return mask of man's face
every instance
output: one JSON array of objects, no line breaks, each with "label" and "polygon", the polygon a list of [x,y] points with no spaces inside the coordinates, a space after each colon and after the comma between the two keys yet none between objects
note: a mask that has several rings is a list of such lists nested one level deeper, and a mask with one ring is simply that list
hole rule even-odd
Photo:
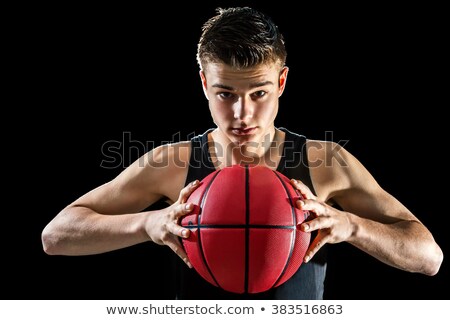
[{"label": "man's face", "polygon": [[228,140],[238,145],[242,145],[251,142],[261,143],[267,135],[274,130],[274,121],[278,111],[278,101],[284,89],[288,68],[282,68],[277,64],[263,65],[241,70],[234,69],[224,64],[216,63],[208,63],[204,71],[200,72],[204,91],[209,103],[210,112],[215,123]]}]

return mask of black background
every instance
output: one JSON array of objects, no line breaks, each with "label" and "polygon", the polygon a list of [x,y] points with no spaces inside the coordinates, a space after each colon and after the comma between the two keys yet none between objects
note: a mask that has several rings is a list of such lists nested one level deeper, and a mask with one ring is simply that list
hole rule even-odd
[{"label": "black background", "polygon": [[[11,49],[20,61],[15,76],[23,85],[13,106],[15,128],[3,136],[14,145],[8,148],[4,175],[12,178],[6,182],[9,190],[4,199],[8,207],[3,226],[4,252],[2,261],[4,274],[11,284],[2,284],[4,299],[171,299],[172,272],[170,260],[173,255],[168,248],[147,243],[101,255],[76,257],[48,256],[43,252],[40,237],[42,229],[62,208],[89,190],[113,178],[140,155],[163,142],[184,140],[213,126],[201,87],[195,55],[202,24],[213,14],[217,6],[253,4],[246,2],[212,2],[208,5],[192,4],[159,4],[154,7],[112,6],[71,6],[27,8],[23,27],[19,22],[15,26],[20,33]],[[445,221],[444,191],[438,187],[447,180],[446,160],[441,154],[444,144],[444,119],[438,110],[443,104],[440,96],[444,87],[439,78],[444,50],[438,8],[419,7],[333,6],[319,5],[313,8],[300,5],[254,5],[271,16],[285,36],[290,70],[286,90],[280,101],[280,113],[276,123],[314,139],[331,139],[343,145],[365,165],[383,187],[406,205],[431,231],[446,254],[448,247],[448,233]],[[433,277],[404,272],[387,266],[347,244],[329,246],[331,256],[325,298],[332,299],[450,299],[444,283],[448,281],[448,261],[444,260],[440,273]],[[114,168],[102,166],[102,145],[122,142],[124,158]]]}]

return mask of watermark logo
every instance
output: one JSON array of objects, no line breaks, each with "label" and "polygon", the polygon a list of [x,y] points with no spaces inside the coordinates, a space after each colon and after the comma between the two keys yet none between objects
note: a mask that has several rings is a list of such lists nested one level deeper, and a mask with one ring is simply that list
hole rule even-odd
[{"label": "watermark logo", "polygon": [[[106,169],[126,168],[135,161],[141,167],[148,165],[160,168],[172,165],[183,167],[190,166],[196,168],[204,167],[211,168],[222,166],[222,162],[231,163],[231,155],[242,151],[242,146],[230,144],[225,147],[218,142],[202,144],[200,137],[193,132],[187,135],[186,139],[182,140],[180,131],[174,134],[171,141],[163,141],[159,143],[152,141],[141,141],[132,138],[131,132],[124,131],[120,140],[109,140],[103,143],[101,147],[102,160],[99,166]],[[270,140],[270,136],[266,135],[261,142],[251,141],[245,144],[245,154],[241,153],[242,165],[249,164],[258,165],[258,152],[262,148],[266,151],[265,164],[274,167],[281,151],[282,159],[285,168],[294,168],[301,164],[308,167],[331,166],[335,165],[347,166],[347,164],[339,151],[347,144],[349,140],[339,140],[339,142],[333,142],[333,131],[325,131],[325,140],[309,140],[307,144],[300,145],[294,141],[286,141],[281,144]],[[194,138],[198,139],[196,143],[178,143],[182,141],[189,141]],[[306,148],[308,146],[309,160],[305,158]],[[157,148],[155,154],[148,152]],[[215,163],[210,155],[214,155]],[[185,154],[190,154],[187,160]],[[146,153],[148,156],[143,157]]]}]

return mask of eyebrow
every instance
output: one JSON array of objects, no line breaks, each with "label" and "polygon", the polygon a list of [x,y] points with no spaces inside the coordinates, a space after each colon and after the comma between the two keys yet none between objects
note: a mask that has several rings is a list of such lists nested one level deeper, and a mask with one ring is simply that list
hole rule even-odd
[{"label": "eyebrow", "polygon": [[[251,83],[250,86],[251,89],[264,86],[267,85],[273,85],[273,82],[271,81],[265,81],[261,82]],[[236,90],[233,87],[218,83],[217,84],[213,84],[212,87],[219,88],[232,91]]]}]

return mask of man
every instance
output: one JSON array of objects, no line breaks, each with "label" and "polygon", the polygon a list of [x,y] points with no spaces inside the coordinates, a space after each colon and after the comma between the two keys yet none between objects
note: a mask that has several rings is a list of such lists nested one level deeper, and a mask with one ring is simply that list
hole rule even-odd
[{"label": "man", "polygon": [[[45,228],[42,235],[44,250],[49,254],[76,255],[97,254],[122,248],[149,241],[168,246],[186,263],[177,270],[177,298],[225,298],[322,299],[326,267],[325,244],[347,242],[387,264],[406,271],[434,275],[438,272],[443,259],[443,253],[428,230],[405,206],[381,188],[360,162],[346,150],[333,142],[309,140],[286,129],[275,127],[279,98],[285,89],[288,72],[284,40],[276,25],[265,15],[250,8],[231,8],[223,10],[206,22],[199,42],[197,56],[203,88],[216,127],[188,141],[159,146],[144,155],[111,181],[87,193],[62,210]],[[313,238],[302,265],[293,277],[279,287],[257,295],[234,295],[208,284],[193,271],[178,237],[189,238],[189,230],[179,226],[179,219],[194,209],[186,199],[208,173],[235,164],[263,165],[280,172],[292,179],[292,184],[307,198],[297,203],[298,207],[313,213],[314,218],[300,225],[303,231],[313,233]],[[146,210],[150,205],[162,199],[170,205],[160,210]]]}]

